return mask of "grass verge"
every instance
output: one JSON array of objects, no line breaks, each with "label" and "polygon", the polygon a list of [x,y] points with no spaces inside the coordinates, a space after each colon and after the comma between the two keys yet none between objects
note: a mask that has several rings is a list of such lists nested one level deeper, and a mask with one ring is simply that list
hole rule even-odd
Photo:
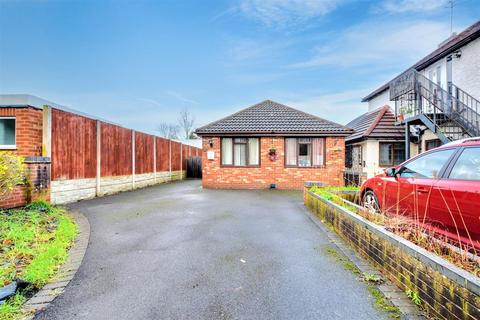
[{"label": "grass verge", "polygon": [[22,305],[30,295],[54,278],[55,274],[66,259],[70,248],[77,234],[77,227],[72,218],[62,209],[51,205],[43,201],[38,201],[20,209],[13,209],[0,211],[0,287],[7,285],[16,279],[20,279],[30,282],[32,285],[0,306],[0,320],[23,318]]}]

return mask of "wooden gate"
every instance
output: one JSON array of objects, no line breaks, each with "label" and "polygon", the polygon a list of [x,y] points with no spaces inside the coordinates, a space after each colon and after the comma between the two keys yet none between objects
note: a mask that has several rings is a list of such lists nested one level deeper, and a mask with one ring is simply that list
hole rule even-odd
[{"label": "wooden gate", "polygon": [[201,157],[190,157],[188,158],[187,159],[187,170],[186,175],[187,173],[187,178],[202,178],[202,162]]}]

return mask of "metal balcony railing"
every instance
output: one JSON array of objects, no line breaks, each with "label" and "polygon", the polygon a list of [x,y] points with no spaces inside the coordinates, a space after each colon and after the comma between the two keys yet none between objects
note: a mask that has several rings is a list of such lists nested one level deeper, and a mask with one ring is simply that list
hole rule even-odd
[{"label": "metal balcony railing", "polygon": [[443,134],[449,140],[455,140],[467,137],[480,135],[480,102],[464,91],[452,84],[449,87],[448,91],[444,89],[436,83],[430,80],[423,75],[412,69],[399,76],[390,83],[390,100],[395,101],[395,107],[397,116],[404,117],[405,122],[412,118],[416,117],[429,122],[428,127],[432,126],[434,132]]}]

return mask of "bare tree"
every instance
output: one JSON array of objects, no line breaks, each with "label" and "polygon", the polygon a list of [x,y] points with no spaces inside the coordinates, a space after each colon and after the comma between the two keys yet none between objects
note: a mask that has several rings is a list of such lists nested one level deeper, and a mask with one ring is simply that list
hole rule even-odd
[{"label": "bare tree", "polygon": [[185,139],[190,139],[195,138],[193,131],[195,121],[195,117],[190,113],[190,111],[186,108],[181,111],[178,119],[178,123],[180,128],[181,129]]},{"label": "bare tree", "polygon": [[158,125],[157,130],[160,134],[162,137],[170,139],[178,139],[178,129],[179,129],[177,125],[172,124],[165,122],[163,122]]}]

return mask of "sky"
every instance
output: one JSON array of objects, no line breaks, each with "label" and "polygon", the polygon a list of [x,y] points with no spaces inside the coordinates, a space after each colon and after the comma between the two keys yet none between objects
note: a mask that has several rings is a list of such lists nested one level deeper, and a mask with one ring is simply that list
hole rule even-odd
[{"label": "sky", "polygon": [[[105,0],[59,1],[46,0],[22,1],[0,0],[0,94],[20,93],[31,94],[137,130],[155,133],[160,122],[175,122],[181,110],[187,108],[195,116],[198,127],[266,99],[277,101],[341,124],[345,124],[367,110],[367,103],[361,103],[361,98],[406,69],[438,46],[451,33],[449,1],[434,0],[223,0],[109,1]],[[480,0],[456,0],[453,15],[453,31],[458,32],[480,19]]]}]

